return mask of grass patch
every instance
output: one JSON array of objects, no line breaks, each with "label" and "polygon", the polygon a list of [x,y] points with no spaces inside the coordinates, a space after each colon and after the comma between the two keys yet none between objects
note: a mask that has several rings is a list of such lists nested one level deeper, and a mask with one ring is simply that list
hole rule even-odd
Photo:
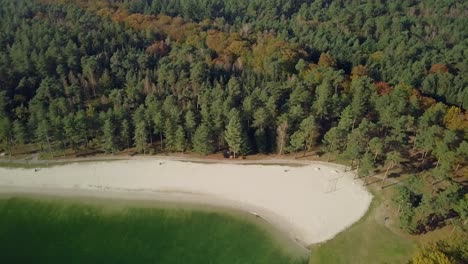
[{"label": "grass patch", "polygon": [[306,263],[306,261],[283,251],[267,232],[256,225],[240,218],[216,212],[206,212],[186,209],[146,208],[127,207],[109,210],[104,206],[58,200],[49,201],[27,198],[11,198],[0,200],[0,257],[0,263],[168,263],[210,263],[269,264]]},{"label": "grass patch", "polygon": [[376,220],[383,216],[378,215],[378,207],[381,206],[383,198],[381,192],[376,191],[374,193],[374,199],[368,211],[365,216],[352,226],[343,232],[337,235],[334,239],[313,247],[311,253],[309,263],[325,263],[329,264],[334,263],[372,263],[376,264],[381,263],[406,263],[410,258],[416,249],[416,243],[393,232],[382,223]]}]

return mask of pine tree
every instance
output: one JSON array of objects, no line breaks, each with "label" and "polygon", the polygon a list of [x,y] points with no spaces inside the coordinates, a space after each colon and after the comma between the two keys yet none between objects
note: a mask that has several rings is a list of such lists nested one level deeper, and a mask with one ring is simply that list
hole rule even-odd
[{"label": "pine tree", "polygon": [[468,159],[468,141],[464,140],[465,141],[462,141],[456,151],[457,155],[457,164],[455,169],[455,173],[459,168],[461,164],[466,162]]},{"label": "pine tree", "polygon": [[331,109],[330,108],[330,104],[329,100],[332,94],[332,88],[329,82],[324,82],[317,87],[316,95],[316,99],[313,104],[313,110],[314,108],[316,114],[322,119],[327,118]]},{"label": "pine tree", "polygon": [[82,142],[84,142],[86,147],[88,146],[88,142],[89,124],[92,124],[91,120],[89,120],[84,112],[85,111],[78,111],[75,116],[74,120],[75,124],[75,128],[77,141]]},{"label": "pine tree", "polygon": [[277,142],[278,154],[282,155],[283,154],[286,147],[287,134],[289,126],[288,119],[288,115],[284,114],[279,117],[278,122],[277,131],[276,129],[277,135]]},{"label": "pine tree", "polygon": [[368,147],[369,145],[369,149],[374,155],[373,160],[375,161],[377,157],[383,153],[384,147],[383,149],[383,144],[381,139],[377,137],[373,137],[369,142]]},{"label": "pine tree", "polygon": [[164,126],[164,132],[166,145],[166,149],[171,150],[169,151],[175,150],[175,135],[176,129],[175,125],[174,120],[167,119]]},{"label": "pine tree", "polygon": [[324,144],[328,153],[328,156],[327,161],[331,160],[330,159],[330,153],[338,150],[339,152],[342,149],[345,135],[345,133],[337,127],[332,127],[324,136],[323,144]]},{"label": "pine tree", "polygon": [[189,109],[186,113],[185,118],[185,125],[186,129],[189,134],[189,139],[192,140],[193,136],[194,131],[195,133],[196,125],[197,125],[196,122],[194,113],[190,110]]},{"label": "pine tree", "polygon": [[[71,144],[72,148],[75,149],[77,148],[77,144],[75,134],[76,134],[75,130],[75,126],[73,114],[70,114],[66,116],[62,119],[65,135],[69,144]],[[38,133],[39,133],[39,131],[35,132]]]},{"label": "pine tree", "polygon": [[8,117],[4,116],[5,117],[0,117],[0,142],[7,151],[8,151],[10,156],[11,156],[11,123]]},{"label": "pine tree", "polygon": [[370,78],[366,76],[353,79],[351,84],[352,94],[352,100],[350,106],[351,110],[352,122],[352,128],[354,129],[355,125],[364,114],[368,112],[370,102],[369,102],[375,92],[375,89]]},{"label": "pine tree", "polygon": [[135,123],[135,132],[134,139],[137,152],[143,152],[145,155],[146,153],[146,143],[147,135],[146,126],[145,122],[139,122]]},{"label": "pine tree", "polygon": [[163,137],[164,128],[165,120],[163,113],[159,110],[160,111],[156,111],[153,116],[153,122],[154,126],[153,127],[154,133],[159,134],[160,142],[160,146],[162,150],[164,146]]},{"label": "pine tree", "polygon": [[16,144],[21,145],[25,144],[26,140],[26,131],[25,127],[21,121],[17,120],[16,119],[13,123],[13,125],[12,130],[14,139]]},{"label": "pine tree", "polygon": [[136,111],[133,118],[134,120],[134,124],[135,130],[134,135],[134,139],[137,152],[142,152],[146,155],[146,147],[148,134],[145,120],[144,116],[145,110],[143,105],[140,105],[140,106]]},{"label": "pine tree", "polygon": [[174,136],[174,150],[177,151],[181,152],[185,151],[186,145],[186,141],[184,128],[180,125],[177,128],[177,129]]},{"label": "pine tree", "polygon": [[102,146],[104,150],[108,153],[114,153],[117,149],[117,144],[115,134],[115,126],[113,122],[112,118],[108,117],[105,121],[103,127],[103,141]]},{"label": "pine tree", "polygon": [[35,132],[37,140],[41,143],[41,150],[43,144],[47,144],[49,152],[51,151],[51,140],[49,134],[50,136],[49,124],[47,120],[48,119],[42,119],[38,124],[37,128]]},{"label": "pine tree", "polygon": [[300,127],[301,131],[303,131],[305,139],[305,141],[304,156],[306,151],[310,151],[312,147],[316,144],[316,140],[319,135],[317,124],[316,124],[314,116],[310,116],[306,118],[301,122]]},{"label": "pine tree", "polygon": [[385,163],[387,167],[386,171],[383,177],[381,184],[381,190],[384,186],[385,182],[386,181],[389,170],[392,169],[401,162],[401,155],[399,152],[395,151],[392,151],[388,153],[387,156]]},{"label": "pine tree", "polygon": [[242,128],[238,111],[230,111],[232,112],[231,117],[228,124],[226,128],[225,137],[225,139],[229,146],[230,151],[233,152],[234,158],[236,158],[236,154],[240,152],[242,144],[243,144],[243,140],[242,136],[243,136]]},{"label": "pine tree", "polygon": [[125,145],[126,148],[130,148],[131,142],[131,130],[130,125],[127,119],[125,119],[122,121],[122,125],[120,133],[121,142]]},{"label": "pine tree", "polygon": [[193,150],[198,153],[205,155],[212,153],[214,150],[213,144],[213,140],[211,134],[211,132],[208,126],[202,123],[197,129],[195,132],[193,142]]},{"label": "pine tree", "polygon": [[295,153],[294,159],[295,158],[297,158],[297,152],[301,150],[305,147],[305,141],[306,141],[304,132],[300,130],[299,130],[292,134],[292,135],[290,139],[290,147],[291,151]]},{"label": "pine tree", "polygon": [[359,172],[360,176],[366,177],[365,178],[364,183],[366,186],[368,176],[370,175],[375,168],[375,166],[373,156],[371,153],[365,153],[361,159],[359,163],[360,163]]}]

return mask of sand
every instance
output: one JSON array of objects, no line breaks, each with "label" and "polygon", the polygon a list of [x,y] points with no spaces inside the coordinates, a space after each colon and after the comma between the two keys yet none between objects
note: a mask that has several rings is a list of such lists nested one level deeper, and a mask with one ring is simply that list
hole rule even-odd
[{"label": "sand", "polygon": [[0,193],[34,193],[77,194],[101,197],[108,197],[165,201],[190,202],[239,209],[255,214],[286,233],[301,244],[306,246],[328,240],[351,225],[363,216],[371,203],[372,197],[359,181],[353,180],[354,172],[345,172],[345,166],[329,163],[315,162],[302,166],[243,164],[225,162],[221,163],[206,163],[186,162],[163,158],[151,159],[136,159],[100,162],[75,163],[38,169],[0,168]]}]

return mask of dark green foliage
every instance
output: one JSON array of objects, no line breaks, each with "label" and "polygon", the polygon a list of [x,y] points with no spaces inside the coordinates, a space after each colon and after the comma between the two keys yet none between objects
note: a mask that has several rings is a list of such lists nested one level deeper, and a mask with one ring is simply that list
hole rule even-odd
[{"label": "dark green foliage", "polygon": [[237,110],[233,109],[231,112],[230,116],[231,116],[228,124],[226,127],[225,138],[231,152],[232,151],[235,159],[237,153],[238,154],[241,150],[241,148],[243,144],[243,131],[240,120],[239,114]]},{"label": "dark green foliage", "polygon": [[466,221],[466,197],[464,197],[462,187],[459,183],[454,182],[450,182],[446,188],[442,190],[436,195],[430,192],[425,192],[422,188],[422,184],[421,180],[414,176],[405,184],[397,187],[397,193],[394,200],[397,204],[399,209],[400,223],[401,227],[408,232],[417,234],[427,232],[439,227],[448,218],[452,218],[454,211],[458,213],[461,221]]},{"label": "dark green foliage", "polygon": [[375,163],[371,154],[369,153],[365,153],[360,161],[359,166],[359,175],[365,177],[369,176],[375,168]]},{"label": "dark green foliage", "polygon": [[25,126],[19,120],[15,120],[13,123],[12,128],[12,132],[15,143],[21,145],[26,143],[27,137],[26,139],[27,134]]},{"label": "dark green foliage", "polygon": [[295,157],[297,156],[297,152],[304,149],[306,140],[304,132],[300,130],[299,130],[292,134],[290,141],[290,150],[295,153]]},{"label": "dark green foliage", "polygon": [[213,142],[212,133],[209,127],[206,125],[202,123],[197,129],[195,132],[193,142],[193,150],[198,153],[205,155],[212,153],[214,150]]},{"label": "dark green foliage", "polygon": [[190,141],[192,139],[193,135],[194,131],[195,133],[196,125],[195,115],[192,110],[188,110],[185,116],[185,125],[186,129],[189,134]]},{"label": "dark green foliage", "polygon": [[102,144],[105,151],[109,153],[114,153],[118,148],[115,133],[116,128],[113,120],[112,117],[108,117],[105,121],[103,127],[103,142]]},{"label": "dark green foliage", "polygon": [[174,150],[180,152],[181,152],[185,151],[186,147],[186,141],[185,132],[182,126],[180,124],[177,128],[177,129],[174,136]]},{"label": "dark green foliage", "polygon": [[[18,145],[32,143],[40,145],[43,152],[73,148],[76,152],[89,150],[111,152],[135,147],[137,152],[145,154],[157,151],[194,151],[204,155],[229,149],[238,154],[313,151],[316,143],[331,157],[331,153],[352,162],[363,176],[371,174],[373,168],[383,167],[386,179],[398,170],[413,167],[419,177],[427,174],[434,197],[446,190],[453,178],[468,161],[466,109],[468,105],[466,54],[467,37],[466,1],[316,1],[288,0],[132,1],[63,1],[0,0],[0,133],[1,151],[10,151]],[[180,16],[186,19],[164,17],[159,14]],[[405,221],[413,223],[413,216],[408,213]],[[163,46],[164,51],[154,52],[153,47]],[[110,9],[100,9],[101,4],[110,4]]]},{"label": "dark green foliage", "polygon": [[131,131],[130,124],[127,119],[122,120],[122,124],[120,132],[120,136],[122,144],[124,147],[129,148],[131,144]]},{"label": "dark green foliage", "polygon": [[411,234],[416,232],[417,225],[414,219],[415,217],[415,209],[420,205],[422,196],[417,187],[421,185],[417,178],[412,178],[408,184],[399,186],[397,188],[397,193],[393,200],[398,204],[400,223],[400,227]]},{"label": "dark green foliage", "polygon": [[10,153],[11,147],[11,123],[8,117],[6,116],[0,116],[0,143],[2,146],[2,148],[8,150]]},{"label": "dark green foliage", "polygon": [[148,135],[147,126],[144,114],[144,107],[142,104],[136,111],[133,117],[134,124],[135,130],[134,138],[136,149],[139,152],[145,154],[146,152]]}]

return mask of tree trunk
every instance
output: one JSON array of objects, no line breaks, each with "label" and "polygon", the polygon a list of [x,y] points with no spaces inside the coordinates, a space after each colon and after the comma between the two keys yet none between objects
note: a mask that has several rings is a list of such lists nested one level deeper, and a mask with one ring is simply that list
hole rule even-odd
[{"label": "tree trunk", "polygon": [[452,223],[453,227],[451,232],[450,232],[449,236],[450,238],[456,229],[456,227],[453,223],[453,220]]},{"label": "tree trunk", "polygon": [[295,151],[294,158],[295,159],[297,159],[297,151]]},{"label": "tree trunk", "polygon": [[284,140],[282,139],[280,140],[279,149],[279,155],[282,155],[283,154],[283,150]]},{"label": "tree trunk", "polygon": [[8,144],[7,148],[8,146],[9,160],[10,161],[12,157],[12,149],[11,144],[7,143]]},{"label": "tree trunk", "polygon": [[369,179],[370,175],[366,175],[368,176],[365,176],[363,184],[363,186],[367,186],[368,182],[368,177]]},{"label": "tree trunk", "polygon": [[149,129],[150,143],[151,147],[153,147],[153,137],[151,127]]},{"label": "tree trunk", "polygon": [[161,152],[163,149],[163,143],[162,132],[158,133],[160,134],[160,142]]},{"label": "tree trunk", "polygon": [[435,194],[434,193],[434,186],[436,182],[436,180],[434,177],[431,183],[431,195]]},{"label": "tree trunk", "polygon": [[49,154],[51,151],[51,146],[50,141],[48,135],[46,135],[47,145],[48,143]]},{"label": "tree trunk", "polygon": [[312,147],[312,141],[306,143],[306,147],[307,151],[310,151]]},{"label": "tree trunk", "polygon": [[393,163],[388,166],[386,171],[382,180],[380,189],[383,189],[385,181],[387,177],[388,173],[390,169],[393,165]]},{"label": "tree trunk", "polygon": [[330,155],[331,155],[329,151],[327,154],[327,162],[331,161],[330,160]]},{"label": "tree trunk", "polygon": [[457,163],[456,167],[454,172],[456,173],[458,170],[460,166],[460,163]]},{"label": "tree trunk", "polygon": [[378,155],[377,151],[374,155],[374,159],[373,160],[375,161]]}]

